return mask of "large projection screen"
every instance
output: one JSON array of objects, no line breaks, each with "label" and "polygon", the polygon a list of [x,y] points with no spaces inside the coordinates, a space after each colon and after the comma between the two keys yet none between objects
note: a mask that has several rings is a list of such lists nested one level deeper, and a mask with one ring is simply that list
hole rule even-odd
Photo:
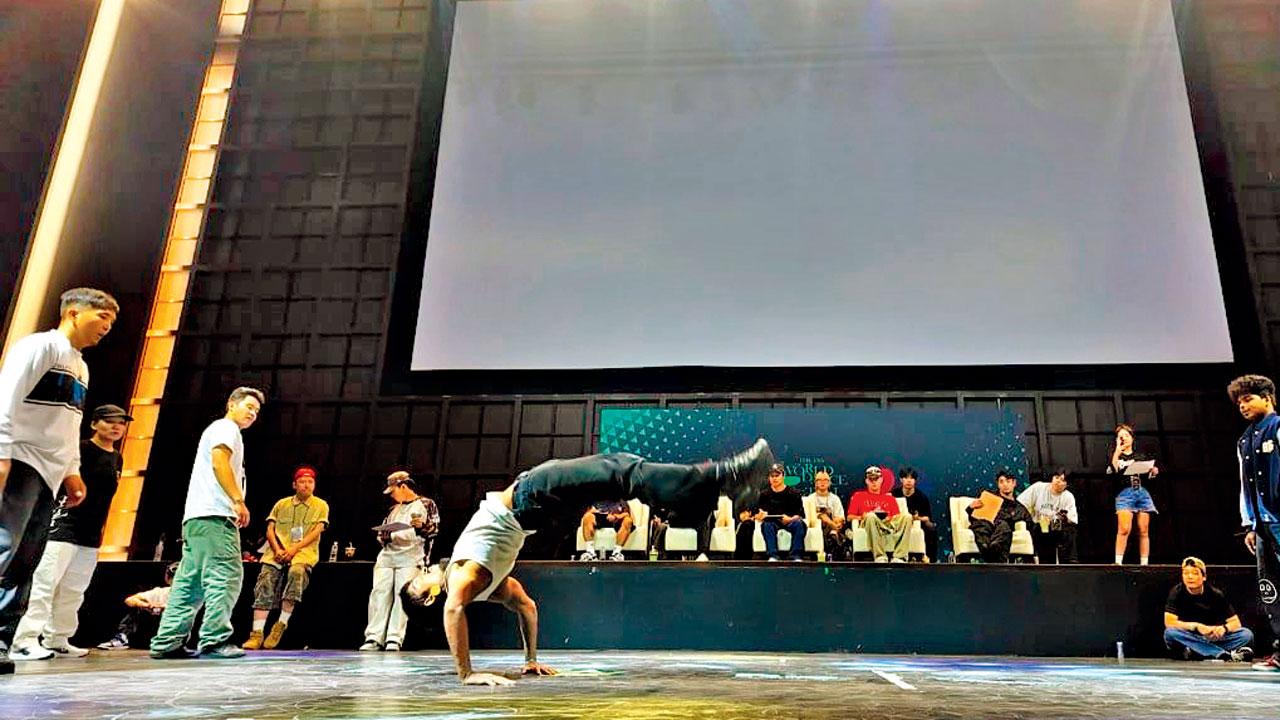
[{"label": "large projection screen", "polygon": [[1231,345],[1172,10],[1166,0],[467,0],[457,4],[412,365],[413,370],[487,370],[710,366],[742,367],[1198,363],[1231,361]]}]

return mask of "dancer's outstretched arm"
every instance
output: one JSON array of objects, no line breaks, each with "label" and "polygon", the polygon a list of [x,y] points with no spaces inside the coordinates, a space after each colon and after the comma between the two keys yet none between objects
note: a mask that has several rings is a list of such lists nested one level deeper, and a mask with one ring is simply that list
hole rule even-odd
[{"label": "dancer's outstretched arm", "polygon": [[467,606],[491,581],[492,577],[489,571],[477,563],[468,561],[460,564],[449,575],[447,597],[443,612],[445,633],[454,659],[459,679],[466,685],[481,685],[496,686],[513,684],[511,679],[495,674],[473,672],[470,659],[468,626],[465,611]]},{"label": "dancer's outstretched arm", "polygon": [[517,615],[519,627],[525,651],[525,663],[522,669],[522,674],[544,676],[558,674],[555,670],[538,662],[537,657],[538,611],[536,604],[525,591],[521,583],[509,576],[500,588],[491,595],[493,600],[502,603],[505,608]]}]

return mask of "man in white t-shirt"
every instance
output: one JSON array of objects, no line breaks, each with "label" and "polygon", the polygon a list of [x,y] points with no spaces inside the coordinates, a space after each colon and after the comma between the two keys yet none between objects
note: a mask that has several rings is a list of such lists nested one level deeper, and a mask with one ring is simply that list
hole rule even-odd
[{"label": "man in white t-shirt", "polygon": [[775,459],[765,439],[759,439],[748,449],[724,460],[693,465],[652,463],[630,453],[616,453],[545,462],[519,475],[504,491],[488,493],[455,544],[452,557],[437,566],[423,568],[401,588],[402,605],[411,613],[433,603],[437,596],[445,592],[444,627],[460,680],[466,685],[508,685],[513,681],[499,674],[474,672],[470,662],[466,606],[473,602],[498,602],[516,615],[525,649],[524,675],[552,675],[556,672],[537,661],[537,607],[519,582],[510,576],[526,537],[558,521],[577,520],[587,507],[598,501],[637,498],[656,510],[667,511],[673,526],[696,526],[712,514],[721,494],[733,498],[737,510],[755,506]]},{"label": "man in white t-shirt", "polygon": [[151,645],[151,657],[158,659],[190,657],[183,645],[202,604],[205,610],[200,632],[199,653],[202,657],[225,658],[242,657],[246,651],[229,641],[232,631],[231,615],[243,582],[243,568],[238,530],[249,525],[249,512],[245,504],[244,448],[241,433],[255,422],[264,400],[263,392],[253,388],[241,387],[231,392],[224,417],[211,423],[200,438],[186,500],[182,527],[184,550],[174,581],[170,597]]},{"label": "man in white t-shirt", "polygon": [[1079,520],[1075,498],[1067,488],[1067,470],[1063,468],[1053,469],[1050,482],[1041,481],[1034,483],[1017,496],[1018,501],[1028,509],[1034,520],[1030,528],[1039,564],[1076,563],[1076,531]]},{"label": "man in white t-shirt", "polygon": [[0,675],[14,672],[14,665],[6,655],[20,620],[25,611],[32,577],[45,545],[55,501],[60,490],[65,490],[64,508],[76,507],[88,494],[80,473],[80,430],[90,374],[80,351],[98,344],[112,328],[119,310],[118,302],[104,291],[78,287],[62,294],[58,328],[22,337],[9,348],[0,371]]},{"label": "man in white t-shirt", "polygon": [[824,550],[829,559],[834,560],[852,559],[852,555],[849,551],[849,544],[844,532],[845,518],[844,508],[839,497],[830,491],[831,479],[829,472],[825,470],[818,470],[814,476],[815,492],[807,498],[813,502],[817,516],[823,530]]}]

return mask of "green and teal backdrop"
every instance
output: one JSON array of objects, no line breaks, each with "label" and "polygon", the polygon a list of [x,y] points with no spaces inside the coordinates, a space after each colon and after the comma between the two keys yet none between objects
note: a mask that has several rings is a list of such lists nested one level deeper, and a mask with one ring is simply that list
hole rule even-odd
[{"label": "green and teal backdrop", "polygon": [[786,467],[787,483],[807,494],[813,491],[813,476],[819,469],[830,472],[833,489],[846,504],[852,493],[864,487],[864,470],[871,465],[891,468],[914,467],[919,475],[918,487],[929,497],[939,529],[940,552],[950,551],[950,521],[947,497],[972,494],[994,486],[994,474],[1001,468],[1009,468],[1019,479],[1019,489],[1027,484],[1027,468],[1023,418],[1008,409],[831,408],[827,409],[682,409],[605,407],[601,411],[599,452],[630,452],[656,462],[692,462],[722,457],[745,447],[759,437],[767,437],[778,459]]}]

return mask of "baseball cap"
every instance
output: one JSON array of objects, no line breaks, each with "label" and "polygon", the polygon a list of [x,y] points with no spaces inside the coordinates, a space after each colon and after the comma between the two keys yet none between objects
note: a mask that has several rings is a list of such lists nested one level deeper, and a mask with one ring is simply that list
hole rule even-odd
[{"label": "baseball cap", "polygon": [[300,465],[295,471],[293,477],[295,481],[304,476],[309,476],[315,479],[316,477],[316,471],[313,467],[306,465]]},{"label": "baseball cap", "polygon": [[878,466],[873,465],[867,467],[865,471],[865,476],[873,476],[877,477],[882,475],[882,469]]},{"label": "baseball cap", "polygon": [[769,468],[769,475],[777,474],[781,474],[785,475],[785,469],[783,463],[772,463]]},{"label": "baseball cap", "polygon": [[122,419],[128,421],[134,420],[122,407],[112,404],[104,404],[94,409],[90,419],[93,421],[107,419]]},{"label": "baseball cap", "polygon": [[417,489],[416,481],[405,471],[398,471],[388,476],[383,494],[388,494],[396,487],[402,485],[406,485],[415,490]]}]

